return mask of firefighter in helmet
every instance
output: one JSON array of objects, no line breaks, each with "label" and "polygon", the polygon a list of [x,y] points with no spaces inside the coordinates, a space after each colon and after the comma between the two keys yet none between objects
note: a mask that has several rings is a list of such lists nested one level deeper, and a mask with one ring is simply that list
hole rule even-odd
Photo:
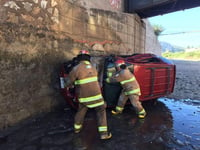
[{"label": "firefighter in helmet", "polygon": [[78,110],[75,116],[74,127],[74,131],[75,133],[79,133],[81,131],[86,113],[87,113],[88,108],[94,108],[96,112],[97,116],[98,126],[98,130],[100,134],[100,139],[109,139],[113,136],[112,135],[108,130],[107,124],[106,109],[106,105],[102,96],[100,87],[97,76],[97,70],[91,65],[89,52],[86,50],[81,50],[77,57],[79,64],[75,66],[69,74],[68,78],[66,82],[67,86],[70,86],[70,84],[74,84],[76,87],[76,92],[78,97],[79,103]]},{"label": "firefighter in helmet", "polygon": [[115,109],[111,111],[113,115],[116,115],[122,113],[123,110],[126,103],[129,98],[132,105],[133,105],[137,112],[139,118],[145,118],[146,114],[146,112],[141,103],[139,100],[139,96],[141,95],[139,85],[135,77],[129,70],[126,65],[124,61],[119,59],[115,63],[116,68],[117,72],[112,77],[108,78],[106,78],[106,82],[108,83],[115,82],[120,82],[120,83],[122,87],[122,91],[119,98],[118,103]]}]

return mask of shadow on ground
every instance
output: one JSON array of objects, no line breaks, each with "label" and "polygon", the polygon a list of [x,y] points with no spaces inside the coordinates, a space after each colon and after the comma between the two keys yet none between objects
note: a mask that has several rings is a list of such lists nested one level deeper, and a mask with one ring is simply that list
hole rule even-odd
[{"label": "shadow on ground", "polygon": [[107,115],[109,128],[113,135],[112,139],[105,141],[101,141],[98,134],[94,110],[89,111],[85,119],[83,130],[78,134],[73,134],[73,120],[75,111],[69,108],[65,108],[64,110],[59,110],[34,118],[28,120],[13,127],[11,127],[6,130],[0,132],[0,149],[3,150],[111,150],[158,150],[195,149],[193,150],[200,149],[200,121],[199,116],[200,112],[199,101],[198,105],[185,101],[178,101],[171,99],[162,98],[154,102],[147,102],[143,104],[148,113],[147,117],[143,120],[138,119],[133,108],[131,106],[127,106],[122,114],[116,116],[112,116],[109,109],[107,109]]}]

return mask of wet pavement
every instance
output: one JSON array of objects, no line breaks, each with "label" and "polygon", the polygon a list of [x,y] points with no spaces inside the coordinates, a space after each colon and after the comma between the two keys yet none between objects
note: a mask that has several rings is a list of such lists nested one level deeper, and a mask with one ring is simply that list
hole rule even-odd
[{"label": "wet pavement", "polygon": [[27,120],[15,126],[3,131],[0,131],[0,150],[112,150],[186,150],[200,150],[200,100],[176,100],[164,98],[160,98],[156,103],[148,102],[143,104],[148,113],[147,117],[143,120],[137,119],[135,112],[132,107],[128,106],[125,109],[123,113],[117,116],[112,116],[109,109],[107,110],[108,122],[109,128],[113,135],[112,139],[104,141],[100,140],[98,134],[94,111],[90,110],[87,114],[82,132],[78,134],[73,134],[73,120],[75,111],[67,108],[39,116],[39,117]]}]

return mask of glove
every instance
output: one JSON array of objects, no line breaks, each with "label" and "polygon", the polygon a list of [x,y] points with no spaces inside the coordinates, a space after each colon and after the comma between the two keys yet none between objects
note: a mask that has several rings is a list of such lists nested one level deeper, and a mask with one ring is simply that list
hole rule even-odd
[{"label": "glove", "polygon": [[105,79],[106,83],[110,83],[110,78],[107,78]]}]

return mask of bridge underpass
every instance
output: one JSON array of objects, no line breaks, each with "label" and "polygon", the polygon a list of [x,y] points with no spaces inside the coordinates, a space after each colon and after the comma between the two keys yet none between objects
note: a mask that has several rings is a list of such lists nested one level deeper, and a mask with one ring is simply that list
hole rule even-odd
[{"label": "bridge underpass", "polygon": [[186,9],[188,9],[200,6],[200,0],[125,0],[125,9],[127,13],[137,13],[141,18],[145,18],[152,17],[169,13]]}]

